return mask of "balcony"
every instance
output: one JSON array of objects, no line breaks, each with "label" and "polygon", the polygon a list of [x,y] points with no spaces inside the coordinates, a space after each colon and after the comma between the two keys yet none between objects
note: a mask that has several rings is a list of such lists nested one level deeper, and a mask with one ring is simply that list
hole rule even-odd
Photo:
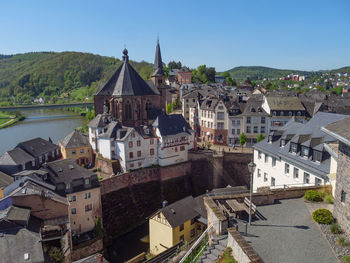
[{"label": "balcony", "polygon": [[58,239],[62,238],[68,230],[65,224],[63,225],[56,225],[54,226],[48,225],[41,228],[41,236],[43,241],[46,241]]}]

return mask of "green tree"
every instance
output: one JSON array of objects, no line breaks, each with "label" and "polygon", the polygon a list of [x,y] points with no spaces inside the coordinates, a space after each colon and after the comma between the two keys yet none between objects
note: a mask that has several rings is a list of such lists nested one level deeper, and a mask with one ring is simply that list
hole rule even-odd
[{"label": "green tree", "polygon": [[197,69],[193,69],[192,72],[192,78],[193,82],[198,83],[211,83],[215,82],[215,76],[216,72],[214,67],[207,68],[206,65],[200,65]]},{"label": "green tree", "polygon": [[96,235],[96,236],[101,237],[103,236],[104,232],[104,231],[100,217],[97,217],[95,220],[95,224],[94,231]]},{"label": "green tree", "polygon": [[182,63],[179,61],[180,62],[170,61],[168,64],[168,68],[171,69],[180,69],[182,67]]},{"label": "green tree", "polygon": [[63,253],[59,248],[55,247],[51,247],[49,251],[49,255],[51,259],[58,263],[59,263],[63,262],[65,258]]},{"label": "green tree", "polygon": [[239,137],[239,140],[240,144],[242,147],[243,149],[243,147],[246,143],[247,139],[246,134],[245,136],[244,132],[242,132]]},{"label": "green tree", "polygon": [[332,92],[338,95],[341,95],[343,92],[343,87],[341,86],[337,86],[339,87],[332,88]]},{"label": "green tree", "polygon": [[257,138],[257,142],[259,142],[263,140],[264,138],[263,134],[260,133]]}]

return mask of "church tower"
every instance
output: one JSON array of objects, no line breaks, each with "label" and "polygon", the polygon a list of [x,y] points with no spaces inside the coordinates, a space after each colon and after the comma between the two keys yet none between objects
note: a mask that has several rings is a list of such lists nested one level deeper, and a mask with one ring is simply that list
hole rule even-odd
[{"label": "church tower", "polygon": [[157,87],[165,84],[165,78],[163,69],[163,65],[160,48],[159,42],[159,38],[157,41],[157,42],[154,65],[154,71],[151,78],[155,86]]}]

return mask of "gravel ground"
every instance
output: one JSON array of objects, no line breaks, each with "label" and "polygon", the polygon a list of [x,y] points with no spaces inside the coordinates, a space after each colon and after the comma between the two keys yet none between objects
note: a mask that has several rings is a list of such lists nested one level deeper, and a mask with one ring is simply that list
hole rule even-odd
[{"label": "gravel ground", "polygon": [[[330,232],[330,225],[319,224],[320,227],[322,232],[328,241],[330,245],[335,253],[337,258],[340,262],[343,262],[343,256],[346,255],[350,255],[350,239],[346,235],[342,234],[334,234]],[[346,242],[349,244],[349,246],[343,246],[338,243],[338,238],[342,236],[345,237]]]}]

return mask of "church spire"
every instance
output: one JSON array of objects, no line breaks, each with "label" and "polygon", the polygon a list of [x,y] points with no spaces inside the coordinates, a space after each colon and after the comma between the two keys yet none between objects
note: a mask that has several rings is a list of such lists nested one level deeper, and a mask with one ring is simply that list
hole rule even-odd
[{"label": "church spire", "polygon": [[154,71],[152,76],[164,76],[163,66],[163,62],[162,61],[160,47],[159,42],[159,38],[158,36],[157,42],[155,58],[154,65]]}]

